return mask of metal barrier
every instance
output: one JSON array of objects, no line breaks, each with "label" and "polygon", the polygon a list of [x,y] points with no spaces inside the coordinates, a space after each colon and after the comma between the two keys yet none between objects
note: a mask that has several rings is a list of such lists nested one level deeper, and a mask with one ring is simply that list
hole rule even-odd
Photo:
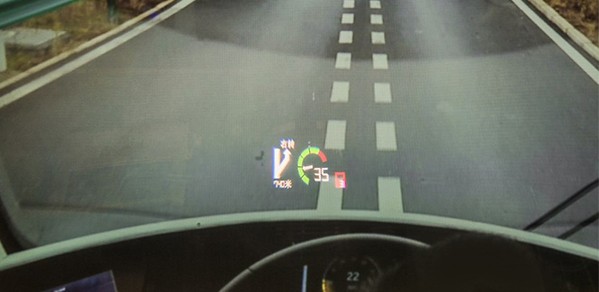
[{"label": "metal barrier", "polygon": [[[0,29],[13,25],[39,15],[47,13],[77,1],[78,0],[0,0]],[[0,34],[0,72],[6,71],[7,67],[6,54],[4,45],[4,41]]]},{"label": "metal barrier", "polygon": [[44,14],[50,12],[59,8],[77,1],[78,0],[0,0],[0,29],[23,21],[38,15]]}]

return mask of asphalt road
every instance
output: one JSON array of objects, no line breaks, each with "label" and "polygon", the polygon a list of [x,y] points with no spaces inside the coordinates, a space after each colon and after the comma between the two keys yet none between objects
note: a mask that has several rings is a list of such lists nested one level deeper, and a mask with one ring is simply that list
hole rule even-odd
[{"label": "asphalt road", "polygon": [[[294,160],[309,143],[327,153],[329,170],[347,172],[347,185],[340,204],[343,210],[379,210],[382,195],[402,203],[403,212],[439,215],[522,228],[598,177],[598,86],[510,1],[446,1],[418,0],[380,1],[381,8],[370,7],[369,1],[356,0],[353,8],[343,1],[289,0],[206,0],[196,2],[155,27],[67,75],[0,110],[0,154],[13,191],[30,224],[24,233],[28,240],[38,244],[136,224],[196,216],[268,210],[316,209],[323,194],[315,181],[306,187],[290,169],[286,176],[295,181],[290,191],[273,188],[273,149],[283,137],[295,139]],[[597,190],[593,191],[567,216],[551,228],[566,230],[597,210]],[[578,242],[597,247],[597,222],[579,235]],[[391,88],[391,103],[375,99],[374,83]],[[349,82],[349,96],[332,94],[334,82]],[[383,191],[379,181],[382,176],[400,184],[400,190]],[[373,54],[386,54],[388,69],[374,69],[385,62],[373,61]],[[338,56],[339,52],[351,54],[350,68],[345,70]],[[384,33],[385,44],[372,44],[371,32]],[[352,31],[351,43],[340,43],[340,31]],[[345,128],[338,131],[328,121],[345,121]],[[343,14],[353,13],[353,23],[341,23]],[[343,149],[327,149],[326,145],[341,144]]]}]

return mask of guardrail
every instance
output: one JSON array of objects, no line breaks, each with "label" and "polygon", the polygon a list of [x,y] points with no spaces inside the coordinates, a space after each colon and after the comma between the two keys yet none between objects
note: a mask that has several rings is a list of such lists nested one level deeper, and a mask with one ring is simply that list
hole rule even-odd
[{"label": "guardrail", "polygon": [[77,1],[78,0],[0,0],[0,29],[23,21],[38,15],[44,14],[50,12],[59,8]]}]

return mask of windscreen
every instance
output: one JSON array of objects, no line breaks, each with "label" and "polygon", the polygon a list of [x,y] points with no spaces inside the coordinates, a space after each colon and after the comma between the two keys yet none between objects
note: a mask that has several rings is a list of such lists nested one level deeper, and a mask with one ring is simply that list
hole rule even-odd
[{"label": "windscreen", "polygon": [[[110,230],[170,220],[215,215],[236,215],[260,211],[315,210],[323,214],[363,211],[399,218],[405,214],[424,214],[493,224],[533,232],[596,248],[598,244],[598,107],[597,2],[593,0],[510,1],[404,0],[189,0],[160,2],[151,0],[85,0],[25,13],[0,0],[1,15],[20,16],[0,31],[0,148],[0,198],[4,222],[26,246],[38,246]],[[560,18],[546,16],[540,7],[550,7]]]}]

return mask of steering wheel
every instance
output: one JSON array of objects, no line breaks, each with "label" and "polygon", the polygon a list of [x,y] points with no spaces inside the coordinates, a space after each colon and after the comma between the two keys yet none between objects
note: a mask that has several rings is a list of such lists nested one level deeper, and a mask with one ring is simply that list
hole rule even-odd
[{"label": "steering wheel", "polygon": [[234,278],[220,290],[221,292],[230,291],[242,291],[251,290],[249,283],[253,283],[254,277],[262,271],[266,271],[277,263],[287,258],[316,250],[320,250],[337,246],[358,245],[368,246],[374,244],[384,244],[393,246],[410,253],[429,249],[429,245],[418,241],[397,236],[379,234],[363,233],[354,233],[352,234],[334,235],[315,239],[296,244],[276,252],[258,261],[243,271]]}]

